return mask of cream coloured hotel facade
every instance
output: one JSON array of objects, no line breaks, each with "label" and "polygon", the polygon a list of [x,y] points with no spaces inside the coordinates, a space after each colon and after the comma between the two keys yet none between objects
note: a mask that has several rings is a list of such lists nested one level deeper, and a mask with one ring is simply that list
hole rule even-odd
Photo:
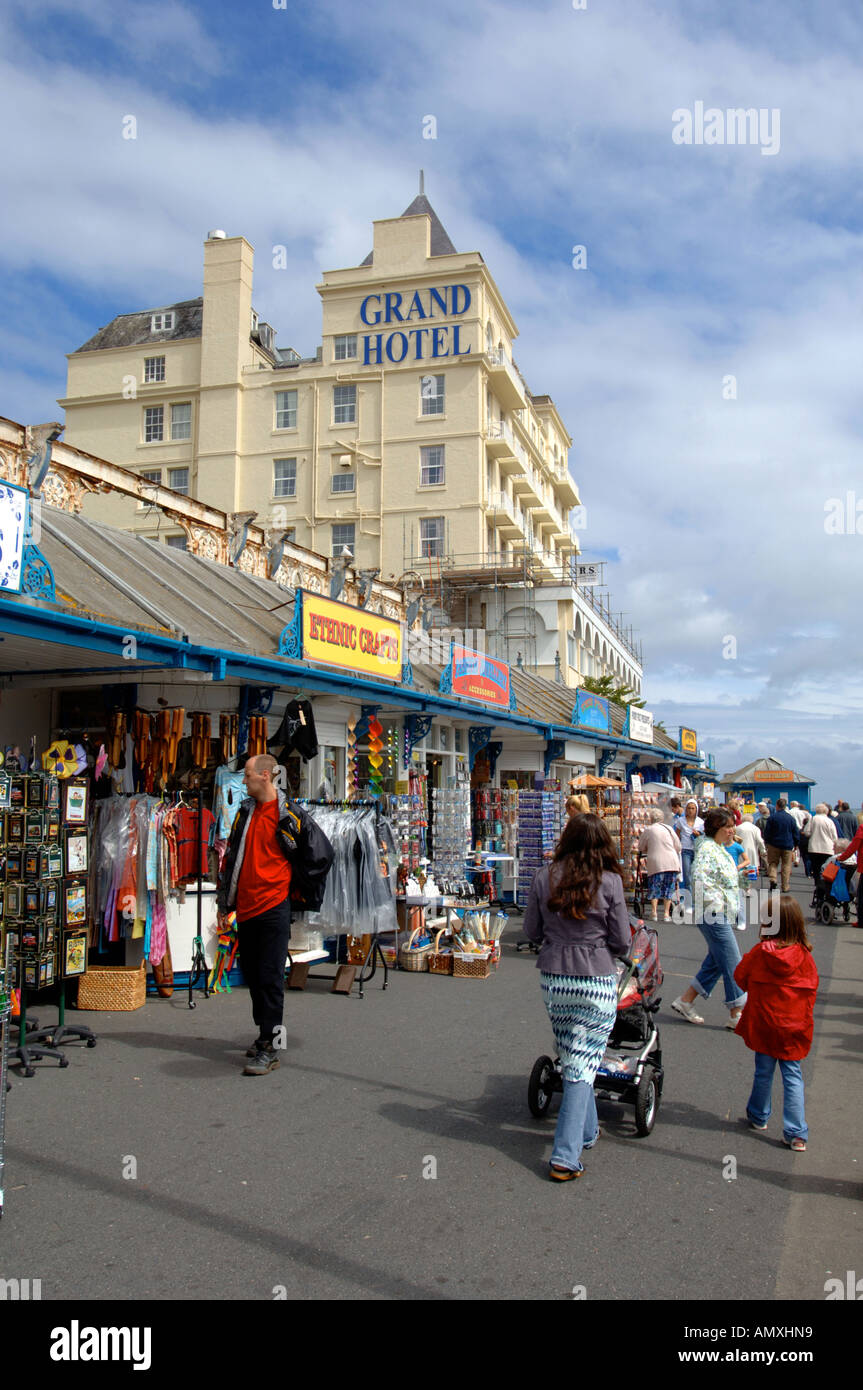
[{"label": "cream coloured hotel facade", "polygon": [[[569,433],[549,396],[530,394],[512,358],[517,327],[480,253],[458,253],[422,193],[401,217],[374,222],[373,251],[360,266],[325,272],[321,281],[322,344],[313,358],[276,347],[274,331],[253,310],[253,249],[244,238],[211,233],[205,244],[202,298],[119,316],[68,358],[65,442],[229,513],[253,513],[257,523],[327,556],[340,557],[347,546],[357,570],[378,570],[384,583],[415,574],[455,624],[485,631],[488,651],[575,686],[583,676],[613,673],[640,690],[640,654],[633,641],[573,578],[579,493],[568,467]],[[172,544],[186,544],[182,530],[166,531],[159,510],[106,495],[90,508],[102,520]]]}]

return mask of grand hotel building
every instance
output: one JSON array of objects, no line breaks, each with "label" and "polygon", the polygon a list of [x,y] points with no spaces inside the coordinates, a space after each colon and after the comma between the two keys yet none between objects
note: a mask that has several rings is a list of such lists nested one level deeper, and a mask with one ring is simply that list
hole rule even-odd
[{"label": "grand hotel building", "polygon": [[[65,442],[138,472],[154,488],[184,493],[230,513],[245,513],[311,550],[339,558],[349,549],[356,570],[377,571],[384,582],[415,575],[437,624],[483,630],[488,652],[573,686],[589,675],[613,674],[640,690],[642,657],[634,639],[574,576],[579,490],[567,467],[571,438],[550,396],[530,393],[512,357],[517,327],[480,253],[458,253],[422,192],[400,217],[374,222],[373,251],[356,267],[325,272],[318,288],[322,303],[322,343],[312,358],[275,345],[275,332],[253,309],[253,249],[244,238],[211,232],[205,245],[202,297],[119,316],[68,357]],[[172,545],[186,545],[183,531],[166,531],[158,508],[107,495],[94,510],[100,519]]]}]

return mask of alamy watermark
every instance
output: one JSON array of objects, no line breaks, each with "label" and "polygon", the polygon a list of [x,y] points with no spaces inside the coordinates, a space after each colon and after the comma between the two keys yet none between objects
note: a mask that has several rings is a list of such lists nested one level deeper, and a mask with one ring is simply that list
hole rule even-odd
[{"label": "alamy watermark", "polygon": [[724,110],[712,107],[706,108],[701,100],[694,102],[694,109],[678,108],[672,114],[672,139],[674,143],[692,145],[756,145],[761,147],[761,154],[771,156],[778,154],[780,149],[780,108],[736,108]]}]

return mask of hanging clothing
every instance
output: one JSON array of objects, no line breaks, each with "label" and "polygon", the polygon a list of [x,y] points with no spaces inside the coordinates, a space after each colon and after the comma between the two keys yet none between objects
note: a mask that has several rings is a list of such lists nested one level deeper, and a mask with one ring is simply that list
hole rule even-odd
[{"label": "hanging clothing", "polygon": [[288,703],[281,723],[277,731],[267,742],[268,751],[282,750],[275,755],[281,760],[287,752],[298,751],[306,762],[316,756],[319,751],[311,702],[307,700],[293,700]]},{"label": "hanging clothing", "polygon": [[217,822],[216,841],[228,841],[234,818],[240,806],[247,795],[243,773],[239,771],[231,772],[226,765],[217,769],[214,782],[213,814]]}]

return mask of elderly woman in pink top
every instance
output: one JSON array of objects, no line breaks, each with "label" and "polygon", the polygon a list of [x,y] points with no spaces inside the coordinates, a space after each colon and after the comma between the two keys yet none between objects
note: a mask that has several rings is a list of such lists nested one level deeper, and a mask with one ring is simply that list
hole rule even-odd
[{"label": "elderly woman in pink top", "polygon": [[663,813],[655,807],[648,816],[651,822],[642,833],[637,846],[639,861],[643,859],[647,880],[646,896],[651,902],[651,920],[657,920],[657,901],[663,901],[663,921],[670,921],[672,899],[677,881],[681,874],[681,845],[678,837],[670,826],[664,823]]}]

